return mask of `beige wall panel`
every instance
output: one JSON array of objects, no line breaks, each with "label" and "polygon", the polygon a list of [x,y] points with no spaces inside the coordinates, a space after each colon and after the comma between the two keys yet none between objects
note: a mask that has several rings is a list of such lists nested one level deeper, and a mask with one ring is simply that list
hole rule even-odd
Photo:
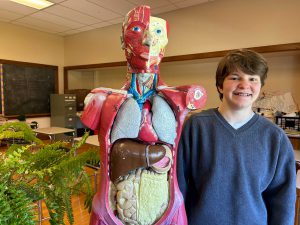
[{"label": "beige wall panel", "polygon": [[0,22],[1,33],[0,38],[0,58],[2,59],[35,63],[45,64],[59,66],[59,91],[62,92],[63,90],[63,77],[64,55],[64,41],[63,37],[42,32],[41,32],[23,27]]},{"label": "beige wall panel", "polygon": [[122,26],[121,24],[111,26],[102,28],[65,37],[65,66],[77,65],[92,64],[107,62],[125,61],[125,57],[121,48],[120,38]]},{"label": "beige wall panel", "polygon": [[[169,85],[170,85],[199,84],[203,86],[207,90],[208,98],[207,103],[205,108],[217,107],[220,102],[218,94],[215,85],[215,73],[219,59],[221,58],[216,58],[212,59],[208,59],[180,62],[163,63],[161,66],[161,72],[163,80]],[[275,53],[264,54],[269,66],[269,71],[265,86],[263,87],[262,91],[273,94],[282,94],[290,91],[296,103],[300,106],[300,51],[297,52]]]},{"label": "beige wall panel", "polygon": [[216,0],[212,2],[168,13],[162,16],[170,22],[170,41],[166,52],[168,56],[194,53],[215,51],[232,49],[236,48],[261,46],[279,44],[298,42],[300,41],[300,21],[299,17],[300,1],[296,0]]},{"label": "beige wall panel", "polygon": [[[162,80],[169,86],[177,86],[189,84],[196,84],[201,85],[207,90],[208,99],[205,108],[217,107],[220,102],[218,94],[215,85],[215,73],[219,59],[221,58],[214,58],[210,59],[206,59],[177,62],[162,63],[160,68]],[[264,54],[269,66],[269,71],[266,83],[262,90],[267,93],[276,94],[282,94],[290,91],[296,102],[300,107],[300,51],[297,52],[273,53]],[[123,84],[125,80],[125,75],[126,67],[116,67],[114,68],[103,68],[95,71],[94,87],[105,87],[119,89]],[[81,86],[81,88],[90,88],[91,82],[86,81],[87,78],[76,81],[82,85],[85,81],[87,82],[87,86]],[[70,86],[70,89],[76,87],[75,83],[74,86]],[[73,79],[71,75],[69,81]]]},{"label": "beige wall panel", "polygon": [[288,92],[291,92],[292,96],[293,96],[294,100],[298,106],[298,110],[300,110],[300,69],[300,51],[292,53],[270,54],[266,54],[266,58],[268,62],[270,70],[269,71],[268,76],[265,87],[262,89],[267,93],[280,94]]},{"label": "beige wall panel", "polygon": [[[2,59],[35,63],[46,64],[51,65],[55,65],[59,67],[59,92],[62,93],[63,91],[63,77],[64,55],[64,38],[59,36],[37,31],[23,27],[0,22],[0,58]],[[50,117],[40,117],[38,118],[31,118],[26,121],[29,123],[32,121],[36,121],[39,123],[39,127],[50,127]]]},{"label": "beige wall panel", "polygon": [[[296,0],[217,0],[211,2],[159,15],[159,17],[166,19],[170,25],[170,31],[169,42],[166,52],[166,56],[225,50],[244,47],[250,47],[300,42],[300,21],[299,17],[300,1]],[[120,48],[120,42],[121,24],[115,25],[66,37],[65,46],[65,66],[110,62],[121,61],[125,61],[124,53]]]}]

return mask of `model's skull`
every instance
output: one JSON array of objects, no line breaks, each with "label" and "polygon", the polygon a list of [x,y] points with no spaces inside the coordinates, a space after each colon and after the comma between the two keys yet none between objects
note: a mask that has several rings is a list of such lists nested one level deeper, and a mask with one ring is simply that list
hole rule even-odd
[{"label": "model's skull", "polygon": [[158,69],[158,65],[163,57],[164,55],[164,49],[168,42],[168,25],[166,21],[160,18],[150,16],[150,8],[147,6],[139,6],[132,10],[128,13],[123,24],[122,43],[122,47],[125,51],[126,58],[130,67],[130,72],[135,73],[156,73]]}]

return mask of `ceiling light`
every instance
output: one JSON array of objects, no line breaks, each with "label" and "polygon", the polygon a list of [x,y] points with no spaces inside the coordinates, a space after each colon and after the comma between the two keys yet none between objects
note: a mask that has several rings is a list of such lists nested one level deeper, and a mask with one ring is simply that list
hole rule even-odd
[{"label": "ceiling light", "polygon": [[24,5],[37,9],[42,9],[50,6],[54,4],[55,3],[50,2],[46,0],[9,0],[23,5]]}]

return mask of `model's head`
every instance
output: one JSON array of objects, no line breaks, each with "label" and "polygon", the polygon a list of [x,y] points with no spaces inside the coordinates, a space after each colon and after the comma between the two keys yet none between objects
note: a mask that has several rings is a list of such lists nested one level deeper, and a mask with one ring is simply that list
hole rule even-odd
[{"label": "model's head", "polygon": [[218,65],[216,72],[216,86],[219,93],[219,96],[222,101],[224,95],[218,90],[223,88],[223,83],[225,78],[230,74],[238,70],[239,70],[249,75],[258,75],[260,78],[261,86],[263,86],[266,78],[267,77],[268,67],[266,60],[259,54],[251,50],[245,49],[241,49],[237,50],[231,51],[222,58]]},{"label": "model's head", "polygon": [[150,6],[139,6],[130,11],[126,16],[123,23],[121,40],[122,44],[122,47],[125,51],[126,58],[130,68],[129,67],[130,72],[135,73],[156,73],[158,70],[158,65],[163,57],[165,48],[168,42],[168,25],[166,21],[160,18],[150,16]]}]

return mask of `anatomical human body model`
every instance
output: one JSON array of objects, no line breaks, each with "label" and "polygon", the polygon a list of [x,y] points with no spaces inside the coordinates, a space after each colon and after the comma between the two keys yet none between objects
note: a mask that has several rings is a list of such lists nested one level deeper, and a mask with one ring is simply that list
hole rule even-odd
[{"label": "anatomical human body model", "polygon": [[160,78],[159,69],[159,64],[164,54],[165,47],[168,41],[168,25],[165,20],[150,16],[150,8],[146,6],[139,6],[130,11],[127,15],[123,24],[121,40],[128,64],[128,79],[122,89],[116,90],[105,88],[95,88],[86,99],[86,105],[81,119],[86,126],[99,131],[100,153],[101,163],[100,174],[101,178],[98,192],[94,198],[90,224],[96,225],[103,224],[143,224],[187,224],[183,200],[177,184],[176,169],[176,159],[177,147],[184,119],[189,110],[203,107],[206,100],[206,92],[202,87],[194,85],[190,86],[170,87],[166,86]]}]

